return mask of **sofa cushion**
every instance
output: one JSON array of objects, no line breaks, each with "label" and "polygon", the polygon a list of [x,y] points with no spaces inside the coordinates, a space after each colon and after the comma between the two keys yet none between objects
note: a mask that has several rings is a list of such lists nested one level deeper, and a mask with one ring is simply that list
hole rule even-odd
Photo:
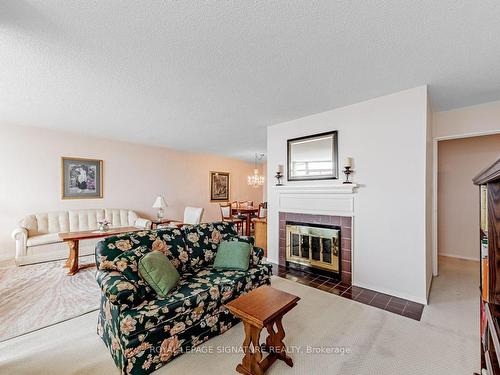
[{"label": "sofa cushion", "polygon": [[246,271],[238,270],[219,270],[212,268],[203,269],[192,276],[192,281],[202,284],[219,285],[221,296],[221,303],[226,303],[240,295],[241,293],[250,291],[256,286],[268,284],[272,273],[272,266],[269,264],[262,264],[253,266]]},{"label": "sofa cushion", "polygon": [[152,246],[153,250],[158,250],[165,253],[174,266],[181,274],[187,272],[190,267],[190,260],[189,253],[186,248],[184,237],[182,231],[178,228],[167,228],[157,232],[159,232],[159,239],[165,243],[165,247],[158,239],[153,242]]},{"label": "sofa cushion", "polygon": [[59,237],[58,233],[48,233],[50,234],[35,235],[37,236],[28,237],[26,244],[30,247],[32,246],[36,246],[50,244],[63,242],[61,238]]},{"label": "sofa cushion", "polygon": [[222,241],[219,245],[213,267],[219,269],[234,270],[234,269],[246,271],[249,267],[249,263],[250,253],[252,247],[249,243],[241,241]]},{"label": "sofa cushion", "polygon": [[198,283],[193,281],[190,274],[185,274],[186,277],[181,278],[177,284],[177,287],[173,290],[164,298],[157,298],[153,300],[147,301],[131,309],[124,311],[120,316],[120,335],[131,337],[152,329],[158,325],[164,326],[163,330],[173,335],[198,322],[202,319],[204,315],[213,311],[219,306],[219,291],[218,287],[207,283]]},{"label": "sofa cushion", "polygon": [[[250,266],[260,264],[263,257],[264,253],[263,249],[254,246],[250,254],[250,263],[249,261]],[[255,242],[255,238],[251,236],[247,236],[237,235],[238,236],[233,236],[225,238],[226,241],[237,241],[246,242],[252,245],[253,246]]]},{"label": "sofa cushion", "polygon": [[134,211],[126,209],[112,209],[106,208],[104,212],[105,219],[111,222],[113,227],[117,227],[134,226],[135,222],[138,218],[138,215]]},{"label": "sofa cushion", "polygon": [[19,222],[19,226],[28,229],[28,237],[51,233],[68,232],[69,230],[68,211],[59,211],[53,212],[39,213],[27,216]]},{"label": "sofa cushion", "polygon": [[44,234],[43,232],[39,233],[37,219],[35,215],[30,215],[23,218],[23,219],[19,221],[18,226],[21,228],[25,228],[28,232],[28,236],[34,236],[42,234]]},{"label": "sofa cushion", "polygon": [[158,251],[152,251],[145,255],[139,259],[139,274],[155,291],[159,297],[165,297],[168,293],[168,292],[174,288],[180,277],[179,273],[169,260],[166,255]]},{"label": "sofa cushion", "polygon": [[127,209],[107,209],[88,209],[70,210],[68,211],[69,217],[69,223],[70,231],[81,231],[94,230],[98,228],[98,222],[105,219],[111,223],[111,227],[114,228],[130,226],[134,226],[138,216],[134,211]]},{"label": "sofa cushion", "polygon": [[211,314],[223,304],[243,293],[262,285],[269,283],[271,273],[268,265],[261,265],[245,271],[225,271],[208,268],[192,274],[186,274],[180,279],[176,288],[168,294],[166,298],[160,298],[150,301],[145,301],[141,304],[120,314],[120,335],[128,337],[128,342],[135,336],[151,330],[158,326],[163,326],[162,330],[174,335],[198,323],[206,316]]},{"label": "sofa cushion", "polygon": [[213,264],[219,243],[227,238],[238,235],[233,223],[223,222],[217,222],[215,223],[208,223],[191,226],[184,226],[182,229],[184,235],[187,251],[188,249],[190,260],[190,266],[193,271],[196,271],[204,267]]},{"label": "sofa cushion", "polygon": [[[77,210],[68,210],[69,218],[69,223],[70,231],[73,232],[95,230],[98,228],[98,221],[105,220],[105,214],[104,209],[81,209]],[[111,222],[111,227],[115,227],[114,223]]]},{"label": "sofa cushion", "polygon": [[114,236],[109,237],[98,243],[96,247],[96,262],[98,265],[102,262],[111,261],[121,254],[123,251],[127,251],[138,246],[144,246],[152,250],[156,250],[165,253],[169,259],[179,272],[181,274],[188,270],[190,263],[189,254],[186,250],[183,234],[179,228],[165,228],[163,229],[137,232]]}]

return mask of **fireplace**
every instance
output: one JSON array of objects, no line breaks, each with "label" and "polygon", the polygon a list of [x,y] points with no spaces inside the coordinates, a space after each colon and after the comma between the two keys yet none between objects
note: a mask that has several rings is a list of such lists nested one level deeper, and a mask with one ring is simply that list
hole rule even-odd
[{"label": "fireplace", "polygon": [[[323,274],[333,277],[337,276],[344,284],[352,284],[352,266],[351,262],[352,258],[352,217],[288,212],[279,212],[279,265],[286,267],[304,268],[308,271],[317,274]],[[298,233],[298,238],[294,236],[294,240],[299,246],[287,248],[287,240],[290,236],[290,231],[287,231],[287,224],[292,226],[296,225],[310,227],[313,232],[319,228],[329,229],[336,231],[332,233],[328,232],[323,232],[318,236],[313,237],[323,237],[330,238],[331,244],[331,252],[328,251],[328,242],[325,244],[324,240],[312,240],[307,238],[307,234],[303,233]],[[321,255],[321,242],[323,242],[323,259],[319,254],[319,260],[325,260],[329,265],[320,268],[317,263],[318,253],[318,242],[320,243],[319,252]],[[305,253],[302,258],[301,247],[304,242],[304,249],[310,244],[309,249],[313,248],[310,255]],[[287,259],[289,252],[294,257]]]},{"label": "fireplace", "polygon": [[285,242],[286,250],[286,261],[288,266],[297,265],[314,269],[338,278],[340,275],[340,267],[341,263],[340,258],[340,238],[341,230],[340,226],[321,224],[287,221],[285,226],[286,238]]}]

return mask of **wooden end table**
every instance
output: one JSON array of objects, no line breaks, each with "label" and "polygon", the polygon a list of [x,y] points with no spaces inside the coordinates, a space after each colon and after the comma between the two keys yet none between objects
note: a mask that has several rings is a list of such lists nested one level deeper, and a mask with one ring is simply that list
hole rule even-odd
[{"label": "wooden end table", "polygon": [[265,218],[256,218],[254,219],[253,220],[255,233],[254,231],[255,242],[255,246],[258,247],[262,248],[264,251],[264,256],[267,257],[267,219]]},{"label": "wooden end table", "polygon": [[[246,294],[241,296],[225,305],[231,313],[241,319],[244,325],[245,337],[243,344],[243,348],[245,353],[241,363],[237,365],[236,371],[245,375],[261,375],[278,359],[283,360],[288,366],[293,367],[293,359],[286,354],[286,347],[283,341],[285,334],[282,323],[282,317],[289,311],[296,306],[300,298],[296,296],[268,286],[262,286]],[[260,334],[264,326],[269,334],[264,345],[260,345]],[[266,351],[269,353],[264,359],[261,352]],[[276,324],[276,330],[273,328]]]},{"label": "wooden end table", "polygon": [[68,275],[72,276],[78,272],[79,270],[95,266],[95,263],[91,263],[79,266],[79,241],[82,240],[98,238],[130,232],[144,231],[145,229],[134,227],[119,227],[117,228],[113,228],[106,231],[97,231],[99,230],[89,231],[73,232],[59,233],[60,238],[68,243],[70,253],[65,265],[65,267],[69,267]]}]

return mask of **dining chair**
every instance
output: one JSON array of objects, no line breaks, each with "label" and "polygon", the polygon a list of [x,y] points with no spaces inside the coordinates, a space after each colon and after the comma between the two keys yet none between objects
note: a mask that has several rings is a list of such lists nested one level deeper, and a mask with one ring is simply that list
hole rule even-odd
[{"label": "dining chair", "polygon": [[259,208],[258,212],[257,213],[257,218],[262,219],[267,217],[267,202],[262,202],[264,203],[260,203],[258,208]]},{"label": "dining chair", "polygon": [[[238,208],[245,208],[252,207],[253,205],[253,201],[241,201],[239,202],[238,203]],[[238,217],[245,220],[247,215],[246,213],[243,213],[238,210]],[[252,214],[251,216],[253,216]]]},{"label": "dining chair", "polygon": [[221,213],[222,221],[235,223],[234,224],[236,225],[238,232],[242,231],[243,225],[243,220],[239,218],[232,215],[232,203],[220,203],[220,209]]},{"label": "dining chair", "polygon": [[193,207],[185,207],[184,213],[184,217],[182,222],[178,221],[172,221],[167,224],[161,224],[157,226],[157,229],[168,228],[179,228],[185,225],[193,225],[200,224],[204,210],[203,208]]},{"label": "dining chair", "polygon": [[257,215],[251,219],[251,229],[254,229],[255,225],[255,220],[259,219],[263,219],[267,218],[267,202],[259,203]]},{"label": "dining chair", "polygon": [[183,223],[186,224],[195,225],[200,223],[203,213],[203,208],[195,207],[186,207],[184,213],[184,218]]},{"label": "dining chair", "polygon": [[240,201],[239,203],[239,207],[252,207],[253,205],[253,201]]}]

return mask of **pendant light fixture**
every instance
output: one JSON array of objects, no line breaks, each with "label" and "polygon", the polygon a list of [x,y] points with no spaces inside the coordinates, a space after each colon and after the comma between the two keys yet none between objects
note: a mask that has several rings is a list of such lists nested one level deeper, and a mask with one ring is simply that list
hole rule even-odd
[{"label": "pendant light fixture", "polygon": [[263,185],[264,185],[265,180],[264,176],[259,174],[258,166],[258,162],[262,160],[264,158],[264,154],[262,152],[261,154],[255,153],[255,158],[254,171],[253,175],[248,176],[247,179],[248,185],[249,185],[255,188],[259,187]]}]

